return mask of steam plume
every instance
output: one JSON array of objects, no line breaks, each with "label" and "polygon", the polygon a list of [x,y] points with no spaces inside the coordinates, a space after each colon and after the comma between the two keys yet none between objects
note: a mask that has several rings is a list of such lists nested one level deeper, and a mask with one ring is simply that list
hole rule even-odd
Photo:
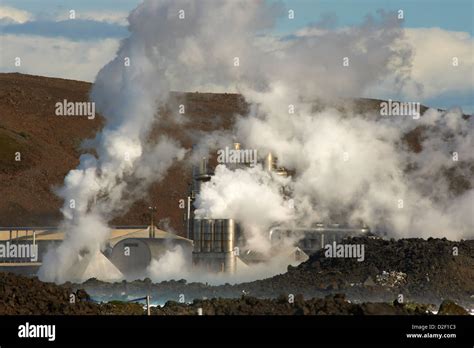
[{"label": "steam plume", "polygon": [[[278,156],[281,164],[295,171],[295,175],[286,180],[277,178],[257,167],[232,171],[222,167],[217,168],[215,177],[205,185],[197,201],[198,215],[213,218],[234,217],[244,225],[252,248],[265,252],[269,249],[266,233],[273,223],[310,224],[315,221],[342,219],[349,222],[363,221],[376,229],[383,230],[394,236],[446,236],[453,239],[472,236],[473,222],[468,210],[472,208],[473,190],[469,188],[460,195],[452,195],[445,176],[435,174],[452,169],[467,174],[472,156],[472,120],[464,120],[459,109],[446,112],[430,110],[418,120],[398,117],[385,118],[372,114],[344,113],[329,106],[342,97],[353,97],[375,88],[382,79],[390,77],[394,90],[413,86],[410,77],[411,48],[405,44],[403,31],[394,13],[381,13],[350,29],[329,30],[323,26],[282,39],[268,36],[278,17],[286,13],[282,4],[271,4],[262,0],[202,1],[144,1],[129,16],[130,37],[123,41],[116,58],[99,72],[91,96],[107,122],[93,144],[98,156],[83,155],[79,166],[68,174],[59,195],[65,199],[63,227],[67,232],[64,243],[46,257],[40,274],[44,280],[66,281],[70,269],[82,255],[99,251],[109,233],[107,222],[141,196],[150,182],[160,179],[172,163],[184,156],[184,150],[172,139],[162,138],[153,149],[145,142],[154,121],[159,122],[158,107],[166,102],[170,90],[239,91],[251,105],[249,114],[239,118],[228,136],[237,138],[247,147],[257,149],[262,156],[271,151]],[[406,151],[401,140],[405,134],[421,126],[428,130],[428,137],[422,141],[423,151],[416,154]],[[221,144],[224,133],[220,132],[206,136],[206,142]],[[158,264],[158,271],[175,263],[172,254]],[[441,128],[453,135],[449,140],[429,132]],[[292,203],[279,189],[285,185],[291,193]],[[458,152],[461,162],[452,161],[452,152]],[[200,149],[213,150],[206,144],[200,144]],[[70,208],[71,199],[76,201],[75,209]],[[296,112],[288,114],[290,104]],[[128,58],[131,66],[123,66]]]}]

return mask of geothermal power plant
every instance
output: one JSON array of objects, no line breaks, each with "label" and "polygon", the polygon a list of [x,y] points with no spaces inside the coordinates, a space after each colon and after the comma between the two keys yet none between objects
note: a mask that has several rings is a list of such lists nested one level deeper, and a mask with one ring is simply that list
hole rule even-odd
[{"label": "geothermal power plant", "polygon": [[[138,279],[146,277],[146,271],[152,260],[160,260],[167,252],[181,248],[188,267],[214,273],[234,274],[240,270],[282,254],[290,255],[289,259],[297,263],[304,261],[312,254],[321,249],[327,244],[340,241],[346,237],[363,235],[369,232],[367,225],[351,226],[341,223],[333,223],[329,224],[319,223],[309,226],[286,226],[276,225],[269,229],[267,235],[272,247],[270,255],[264,255],[253,250],[245,238],[245,232],[236,220],[231,217],[224,219],[213,219],[195,216],[195,201],[203,185],[211,179],[215,172],[210,168],[208,159],[204,157],[199,164],[192,167],[191,180],[184,219],[185,237],[159,229],[153,223],[153,212],[151,208],[151,223],[147,226],[118,226],[112,227],[104,250],[94,257],[94,262],[89,262],[87,249],[81,252],[81,256],[85,258],[83,266],[79,264],[74,272],[74,278],[82,281],[95,277],[97,273],[108,276],[100,280],[110,281],[125,279]],[[35,275],[42,263],[43,258],[49,249],[59,246],[64,237],[64,232],[57,227],[32,228],[26,227],[1,227],[0,238],[9,248],[8,255],[0,265],[0,271],[8,271],[28,275]],[[262,165],[265,170],[279,176],[291,175],[287,169],[278,166],[278,160],[272,153],[268,153],[258,165]],[[226,163],[227,167],[232,170],[256,164],[246,163]],[[234,143],[233,150],[245,152],[239,143]],[[29,257],[19,257],[21,251],[31,250]]]},{"label": "geothermal power plant", "polygon": [[474,346],[474,93],[474,0],[427,1],[385,0],[344,1],[302,0],[138,0],[56,1],[3,0],[0,4],[0,272],[0,347],[71,345],[75,347],[121,345],[136,347],[169,341],[171,346],[204,342],[210,346],[235,341],[240,345],[276,346],[314,346],[326,341],[335,346]]}]

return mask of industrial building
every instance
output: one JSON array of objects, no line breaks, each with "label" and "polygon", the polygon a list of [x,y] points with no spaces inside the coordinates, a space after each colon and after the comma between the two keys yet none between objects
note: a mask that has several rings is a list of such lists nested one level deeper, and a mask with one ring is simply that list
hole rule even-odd
[{"label": "industrial building", "polygon": [[[155,228],[153,221],[153,214],[156,208],[150,207],[151,217],[151,224],[147,226],[117,227],[112,228],[104,250],[98,255],[82,255],[74,272],[77,279],[87,279],[98,274],[108,274],[109,278],[104,280],[133,279],[144,278],[148,267],[152,260],[158,260],[169,251],[181,248],[188,266],[211,272],[232,274],[255,263],[263,262],[282,253],[297,262],[305,261],[308,256],[324,247],[327,243],[338,242],[348,236],[363,234],[369,232],[368,226],[363,225],[355,227],[337,224],[316,224],[312,226],[274,226],[267,232],[272,248],[270,255],[261,255],[250,247],[245,239],[245,234],[238,222],[231,216],[225,219],[216,219],[195,216],[195,201],[201,190],[202,185],[212,179],[214,172],[209,168],[207,158],[202,158],[200,165],[192,167],[192,181],[190,185],[184,222],[186,238]],[[13,227],[0,229],[0,242],[18,246],[32,245],[38,254],[33,258],[3,257],[0,261],[0,270],[33,275],[40,267],[44,256],[49,249],[58,246],[64,238],[64,232],[55,227],[40,228]],[[278,160],[272,153],[268,153],[263,159],[261,164],[266,171],[285,177],[293,174],[285,168],[278,166]],[[237,163],[233,162],[224,164],[231,170],[254,165],[258,163]],[[234,143],[233,150],[240,151],[242,146],[238,143]],[[288,245],[289,240],[294,242]]]},{"label": "industrial building", "polygon": [[[145,276],[145,270],[153,258],[158,259],[176,246],[182,247],[185,253],[191,255],[192,247],[192,241],[174,234],[149,226],[112,227],[104,252],[94,256],[94,264],[87,263],[87,257],[82,264],[77,265],[73,278],[84,279],[94,277],[94,267],[104,269],[108,272],[99,272],[103,274],[109,274],[109,278],[101,280],[117,280],[121,278],[139,278]],[[27,227],[1,227],[0,232],[0,243],[12,245],[30,244],[36,247],[39,255],[35,255],[35,260],[13,257],[0,260],[0,271],[8,271],[28,275],[35,275],[42,263],[44,256],[49,248],[53,248],[59,245],[64,238],[64,231],[60,231],[57,227],[32,228]],[[191,265],[191,257],[188,261]]]},{"label": "industrial building", "polygon": [[[241,267],[254,263],[267,261],[269,256],[261,255],[250,249],[247,245],[244,232],[236,221],[231,217],[224,219],[196,218],[194,203],[201,190],[203,184],[211,180],[213,172],[208,166],[208,158],[202,158],[199,166],[194,166],[192,172],[192,180],[187,201],[187,210],[185,218],[186,234],[188,239],[194,241],[194,247],[192,255],[193,265],[204,269],[218,272],[235,273]],[[276,226],[270,229],[268,236],[274,249],[274,255],[281,251],[282,241],[291,239],[296,242],[291,248],[291,253],[295,261],[303,261],[311,254],[323,248],[325,244],[335,241],[339,242],[345,237],[363,234],[369,232],[368,226],[363,225],[355,227],[337,224],[318,224],[311,226],[294,227]],[[270,152],[264,157],[262,165],[265,170],[287,178],[292,172],[283,167],[278,166],[278,158]],[[227,163],[227,167],[232,170],[252,165],[248,163]],[[234,143],[234,150],[241,150],[241,143]]]}]

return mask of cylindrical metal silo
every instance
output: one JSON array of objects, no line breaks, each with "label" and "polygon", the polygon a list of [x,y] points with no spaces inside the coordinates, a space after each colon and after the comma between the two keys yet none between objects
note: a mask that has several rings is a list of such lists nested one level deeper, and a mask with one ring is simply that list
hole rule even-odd
[{"label": "cylindrical metal silo", "polygon": [[193,223],[194,243],[194,252],[201,252],[202,248],[202,234],[201,219],[194,219]]},{"label": "cylindrical metal silo", "polygon": [[216,219],[214,223],[214,234],[212,251],[215,252],[222,252],[223,231],[223,221],[225,220],[220,219]]},{"label": "cylindrical metal silo", "polygon": [[211,219],[203,219],[202,222],[202,235],[203,237],[202,252],[211,252],[212,248],[213,233],[213,229],[214,221]]},{"label": "cylindrical metal silo", "polygon": [[236,230],[235,225],[235,221],[232,219],[224,219],[226,220],[222,220],[222,239],[223,241],[222,246],[223,244],[222,251],[225,252],[233,252],[234,246],[235,248],[235,237],[236,239],[235,232]]},{"label": "cylindrical metal silo", "polygon": [[224,270],[222,270],[226,273],[234,273],[236,270],[236,256],[235,256],[233,251],[231,252],[229,252],[225,253]]}]

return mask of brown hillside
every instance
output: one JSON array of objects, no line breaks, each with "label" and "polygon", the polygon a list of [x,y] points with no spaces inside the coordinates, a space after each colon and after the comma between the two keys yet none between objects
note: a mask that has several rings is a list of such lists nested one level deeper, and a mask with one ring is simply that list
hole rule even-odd
[{"label": "brown hillside", "polygon": [[[62,202],[54,193],[53,188],[62,185],[65,174],[79,163],[81,140],[94,136],[103,123],[99,117],[91,121],[85,117],[60,117],[55,115],[55,103],[64,99],[71,101],[87,101],[91,83],[13,73],[0,75],[0,226],[35,226],[56,225],[61,219],[60,209]],[[209,131],[230,126],[234,113],[245,110],[245,104],[240,96],[233,94],[214,94],[195,93],[176,96],[175,101],[186,104],[186,111],[189,121],[182,125],[169,125],[153,132],[154,136],[161,134],[171,134],[189,148],[194,144],[190,130]],[[158,209],[157,218],[162,219],[169,218],[173,229],[182,232],[183,210],[179,209],[178,202],[180,198],[185,198],[189,180],[190,169],[182,163],[172,167],[167,176],[161,183],[153,185],[149,191],[149,195],[134,205],[127,214],[113,221],[112,224],[129,225],[146,224],[149,220],[147,209],[150,203],[156,205]],[[21,152],[21,162],[15,161],[15,152]]]}]

